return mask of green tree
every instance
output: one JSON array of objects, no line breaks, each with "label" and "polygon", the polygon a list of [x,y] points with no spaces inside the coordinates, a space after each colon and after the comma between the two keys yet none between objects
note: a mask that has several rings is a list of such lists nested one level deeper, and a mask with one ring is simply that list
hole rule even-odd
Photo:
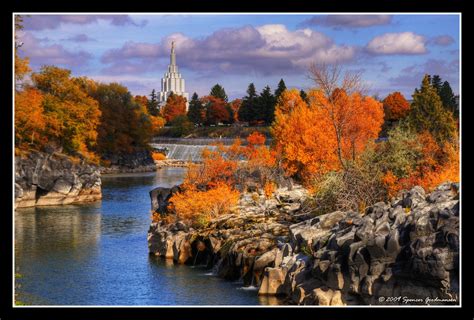
[{"label": "green tree", "polygon": [[255,120],[255,111],[257,103],[258,97],[256,91],[255,85],[252,83],[250,83],[247,90],[247,96],[245,96],[242,100],[242,104],[240,108],[238,113],[238,117],[240,121],[247,121],[249,122]]},{"label": "green tree", "polygon": [[112,83],[108,84],[99,84],[96,88],[92,89],[91,95],[99,102],[100,109],[102,113],[100,124],[98,128],[98,136],[97,151],[106,159],[115,154],[126,154],[147,149],[153,134],[152,125],[150,118],[134,100],[127,88],[117,83]]},{"label": "green tree", "polygon": [[276,103],[274,95],[273,95],[269,86],[266,86],[262,91],[258,98],[257,109],[257,113],[254,120],[263,121],[267,124],[271,124],[274,119],[275,105]]},{"label": "green tree", "polygon": [[204,107],[199,99],[198,95],[195,91],[194,93],[189,104],[189,109],[187,115],[188,118],[192,123],[200,125],[200,124],[204,123],[205,112]]},{"label": "green tree", "polygon": [[275,89],[275,94],[274,94],[276,99],[278,99],[283,92],[287,89],[286,85],[283,79],[281,79],[278,84],[278,86],[276,90]]},{"label": "green tree", "polygon": [[438,94],[440,94],[439,93],[441,89],[442,83],[441,77],[438,75],[433,75],[435,76],[431,77],[431,84]]},{"label": "green tree", "polygon": [[456,98],[448,81],[444,81],[438,93],[445,108],[450,111],[455,115],[457,116],[458,114],[458,106]]},{"label": "green tree", "polygon": [[416,132],[420,133],[428,130],[433,136],[437,142],[443,144],[445,141],[450,140],[456,135],[456,124],[451,113],[444,109],[440,97],[430,83],[430,77],[425,75],[420,89],[415,89],[413,96],[413,100],[407,120],[410,125]]},{"label": "green tree", "polygon": [[302,88],[300,91],[300,95],[303,101],[307,103],[309,103],[307,94]]},{"label": "green tree", "polygon": [[183,115],[177,115],[170,123],[172,127],[170,132],[173,137],[182,137],[188,135],[193,131],[194,127],[193,123],[189,120],[187,116]]},{"label": "green tree", "polygon": [[147,107],[148,113],[154,116],[158,116],[160,113],[159,105],[155,89],[153,89],[150,95],[150,98],[148,102]]},{"label": "green tree", "polygon": [[210,95],[215,97],[221,99],[227,103],[228,101],[228,97],[226,93],[224,88],[221,85],[217,84],[211,88]]}]

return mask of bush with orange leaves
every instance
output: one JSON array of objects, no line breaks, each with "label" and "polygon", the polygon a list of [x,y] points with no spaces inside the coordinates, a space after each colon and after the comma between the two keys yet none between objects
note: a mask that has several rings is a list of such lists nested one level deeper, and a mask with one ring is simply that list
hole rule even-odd
[{"label": "bush with orange leaves", "polygon": [[173,195],[170,200],[170,208],[176,215],[177,219],[189,222],[195,227],[204,227],[212,219],[224,214],[231,212],[232,208],[237,205],[240,193],[228,185],[223,183],[217,183],[213,188],[205,191],[202,191],[192,187],[182,192],[179,192]]},{"label": "bush with orange leaves", "polygon": [[202,163],[190,165],[183,183],[181,187],[182,191],[172,196],[170,200],[170,210],[175,213],[177,219],[187,221],[196,227],[203,227],[213,218],[231,211],[232,207],[236,205],[240,195],[238,189],[245,190],[246,186],[250,179],[258,179],[258,183],[269,198],[276,188],[276,184],[273,180],[276,164],[276,153],[264,145],[265,137],[258,133],[253,133],[248,137],[246,146],[242,146],[242,142],[237,138],[231,146],[217,145],[214,150],[204,149],[202,156]]},{"label": "bush with orange leaves", "polygon": [[185,179],[183,184],[185,188],[189,188],[195,186],[202,190],[212,188],[221,183],[224,183],[230,186],[234,185],[235,179],[234,175],[237,169],[238,164],[236,160],[232,158],[225,158],[224,153],[227,148],[222,145],[218,145],[215,150],[205,148],[202,153],[202,164],[193,164],[189,166]]},{"label": "bush with orange leaves", "polygon": [[428,131],[418,134],[411,133],[406,129],[397,128],[391,131],[389,140],[380,146],[378,156],[379,165],[385,173],[381,179],[390,197],[395,196],[400,190],[409,189],[416,185],[422,186],[425,190],[430,191],[440,184],[446,181],[455,182],[459,182],[460,167],[459,158],[459,147],[456,141],[440,145]]},{"label": "bush with orange leaves", "polygon": [[156,152],[152,152],[152,156],[153,160],[157,161],[161,161],[166,159],[166,155],[162,154],[164,153]]}]

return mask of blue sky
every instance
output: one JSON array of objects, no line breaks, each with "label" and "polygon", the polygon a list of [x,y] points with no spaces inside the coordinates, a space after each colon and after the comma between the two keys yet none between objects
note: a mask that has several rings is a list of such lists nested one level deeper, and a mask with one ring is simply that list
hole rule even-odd
[{"label": "blue sky", "polygon": [[24,17],[24,29],[19,35],[24,44],[20,55],[29,57],[33,70],[39,70],[40,66],[51,64],[70,69],[77,76],[86,76],[102,82],[118,82],[127,86],[132,94],[148,95],[152,89],[160,90],[160,82],[169,62],[169,50],[171,41],[176,41],[177,63],[186,82],[186,88],[189,93],[197,92],[200,96],[208,94],[212,86],[217,83],[223,85],[231,99],[244,96],[249,82],[254,82],[259,92],[267,84],[274,90],[281,77],[290,88],[309,89],[313,85],[306,75],[310,63],[340,64],[346,70],[360,71],[369,88],[369,94],[378,94],[381,98],[394,91],[401,91],[409,100],[415,87],[419,86],[424,73],[439,74],[442,79],[449,81],[455,92],[459,93],[459,15],[313,15],[305,14],[277,15],[273,14],[237,15],[233,14],[217,15],[52,15],[31,15]]}]

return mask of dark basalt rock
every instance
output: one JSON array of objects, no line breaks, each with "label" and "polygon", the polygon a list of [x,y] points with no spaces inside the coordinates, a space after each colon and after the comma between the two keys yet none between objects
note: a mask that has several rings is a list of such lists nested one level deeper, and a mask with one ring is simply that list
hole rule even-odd
[{"label": "dark basalt rock", "polygon": [[48,205],[57,205],[93,201],[101,199],[101,175],[98,167],[81,161],[73,160],[69,157],[65,155],[57,153],[47,153],[35,151],[31,151],[26,155],[15,157],[15,208]]},{"label": "dark basalt rock", "polygon": [[[390,203],[378,203],[368,208],[364,214],[337,211],[298,222],[298,208],[295,212],[284,207],[296,206],[304,198],[302,190],[275,192],[279,205],[275,206],[274,199],[262,200],[263,204],[254,202],[251,195],[243,194],[239,208],[239,213],[226,215],[212,221],[207,228],[200,230],[187,229],[183,226],[152,224],[149,233],[150,253],[189,263],[200,260],[182,253],[172,254],[170,247],[186,251],[186,246],[181,244],[189,241],[192,247],[205,243],[208,264],[221,277],[234,280],[241,279],[245,285],[257,285],[261,295],[286,295],[289,303],[298,304],[340,305],[353,304],[401,304],[401,302],[381,301],[379,297],[404,296],[411,300],[410,304],[419,304],[427,298],[446,299],[435,304],[457,304],[459,293],[459,185],[447,183],[441,185],[428,196],[420,186],[406,192]],[[160,190],[153,193],[155,198],[160,194],[164,200],[172,190]],[[266,215],[267,207],[278,212],[274,215]],[[156,203],[152,208],[161,208]]]}]

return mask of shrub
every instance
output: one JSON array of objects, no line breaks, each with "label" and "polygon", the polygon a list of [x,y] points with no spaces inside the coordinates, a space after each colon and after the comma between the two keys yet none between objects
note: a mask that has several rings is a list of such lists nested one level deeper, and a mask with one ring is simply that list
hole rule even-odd
[{"label": "shrub", "polygon": [[153,160],[157,161],[161,161],[166,159],[166,155],[165,155],[162,153],[156,152],[152,152],[152,156]]},{"label": "shrub", "polygon": [[383,173],[371,161],[369,156],[356,162],[348,163],[346,170],[337,172],[333,171],[326,174],[320,178],[315,182],[315,213],[322,214],[338,210],[352,210],[360,212],[364,211],[366,207],[380,201],[387,200],[387,193],[382,180]]},{"label": "shrub", "polygon": [[239,192],[225,184],[219,183],[215,188],[204,191],[197,190],[196,188],[192,188],[188,189],[183,192],[179,192],[172,196],[170,200],[171,205],[170,207],[172,211],[174,211],[178,219],[188,221],[195,227],[204,227],[211,219],[230,212],[232,207],[237,204],[239,197]]}]

